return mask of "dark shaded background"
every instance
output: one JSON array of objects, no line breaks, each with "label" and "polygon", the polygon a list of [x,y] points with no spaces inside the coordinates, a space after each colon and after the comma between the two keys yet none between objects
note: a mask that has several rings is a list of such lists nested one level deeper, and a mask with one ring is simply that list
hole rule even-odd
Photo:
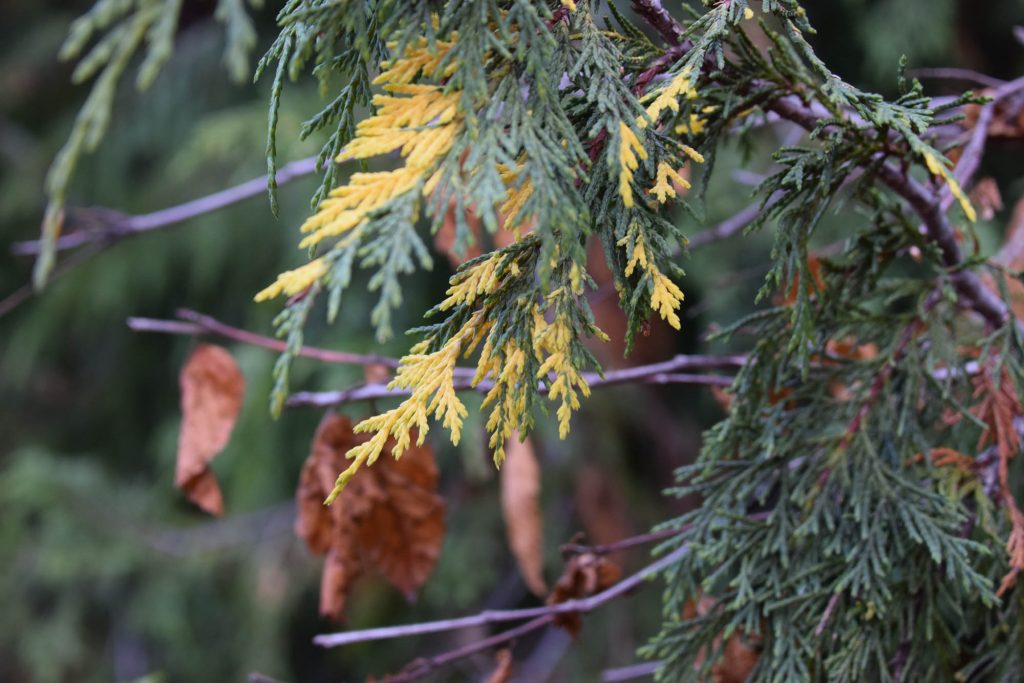
[{"label": "dark shaded background", "polygon": [[[313,635],[336,627],[317,619],[319,564],[292,535],[292,493],[320,413],[294,409],[273,422],[266,411],[273,354],[253,347],[230,346],[248,381],[246,401],[231,443],[213,464],[226,494],[227,516],[213,522],[188,505],[172,485],[179,414],[177,374],[195,339],[132,333],[124,324],[129,315],[169,318],[182,305],[266,335],[277,306],[251,304],[252,296],[281,270],[304,261],[295,239],[315,183],[309,178],[281,190],[281,217],[274,220],[263,198],[115,246],[55,281],[49,288],[0,320],[0,681],[231,681],[255,670],[287,680],[342,681],[397,670],[409,659],[483,637],[483,631],[388,642],[325,653],[309,644]],[[107,141],[78,168],[70,204],[143,213],[212,192],[263,173],[267,85],[232,86],[220,66],[223,37],[209,1],[187,0],[175,55],[149,92],[139,95],[125,78]],[[574,420],[573,435],[561,443],[546,423],[534,439],[543,463],[548,579],[553,582],[562,565],[556,548],[581,529],[600,542],[643,531],[679,510],[680,502],[662,497],[674,467],[694,457],[701,430],[721,414],[707,393],[687,388],[623,387],[596,393]],[[807,3],[824,61],[855,84],[893,94],[899,56],[907,53],[911,66],[962,66],[1007,79],[1022,73],[1024,49],[1011,30],[1024,22],[1021,0],[844,0]],[[54,58],[69,24],[89,3],[4,0],[0,5],[0,243],[35,238],[44,200],[42,182],[47,169],[88,89],[69,85],[70,67]],[[475,412],[458,451],[435,432],[450,527],[439,565],[414,606],[378,579],[363,579],[350,603],[348,626],[356,628],[460,615],[484,608],[533,605],[505,548],[496,478]],[[629,664],[660,617],[658,590],[649,590],[589,617],[577,644],[555,629],[519,644],[520,680],[597,680],[602,669]],[[697,336],[712,321],[727,321],[748,308],[759,282],[767,238],[758,236],[704,250],[685,263],[688,323],[677,337],[657,329],[638,351],[641,361],[706,348]],[[768,131],[755,140],[750,164],[739,149],[723,153],[707,202],[709,224],[730,215],[751,201],[738,169],[762,173],[777,139]],[[339,322],[328,329],[317,315],[310,325],[310,344],[401,355],[409,343],[401,337],[382,349],[372,343],[363,281],[355,283]],[[282,161],[314,154],[322,141],[296,142],[301,119],[317,110],[317,94],[309,78],[287,89],[278,143]],[[444,289],[449,270],[441,258],[435,271],[409,278],[405,308],[395,328],[413,326]],[[326,389],[358,382],[361,369],[328,367],[301,360],[294,365],[293,388]],[[1008,208],[1024,190],[1016,179],[1021,149],[996,148],[982,171],[997,178]],[[27,282],[31,262],[0,251],[0,298]],[[439,673],[435,680],[480,680],[492,664],[487,656]],[[263,50],[273,38],[273,7],[255,11]],[[1007,210],[979,229],[991,243],[997,241]],[[963,84],[927,81],[929,93],[950,94]],[[641,554],[620,559],[633,569],[646,559]],[[346,409],[356,418],[371,410],[361,405]]]}]

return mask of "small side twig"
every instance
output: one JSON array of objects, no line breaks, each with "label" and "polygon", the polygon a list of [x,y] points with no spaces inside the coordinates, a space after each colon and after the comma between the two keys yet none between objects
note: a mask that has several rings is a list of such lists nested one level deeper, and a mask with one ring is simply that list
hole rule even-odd
[{"label": "small side twig", "polygon": [[952,80],[973,83],[986,87],[996,88],[1004,84],[1003,80],[969,69],[950,67],[940,67],[938,68],[918,68],[907,71],[909,76],[923,79]]},{"label": "small side twig", "polygon": [[[688,238],[687,249],[691,251],[709,244],[727,239],[747,228],[759,216],[762,207],[761,202],[754,202],[732,216],[718,224],[713,228],[696,233],[692,238]],[[774,202],[774,197],[766,204],[770,207]]]},{"label": "small side twig", "polygon": [[630,537],[606,544],[590,545],[572,542],[563,545],[559,548],[563,556],[570,555],[575,555],[587,553],[595,555],[606,555],[671,538],[684,532],[686,528],[671,528]]},{"label": "small side twig", "polygon": [[832,596],[827,604],[825,609],[814,631],[816,637],[820,638],[824,632],[834,611],[838,604],[842,594],[841,592],[835,592]]},{"label": "small side twig", "polygon": [[386,680],[390,683],[405,683],[421,678],[429,673],[450,663],[516,639],[555,622],[555,614],[541,616],[534,620],[492,636],[471,643],[451,651],[431,657],[413,660],[407,667],[397,674],[388,676]]},{"label": "small side twig", "polygon": [[[655,384],[691,384],[721,386],[730,386],[734,378],[726,375],[687,373],[683,370],[737,369],[745,364],[747,357],[743,355],[680,355],[663,362],[606,372],[603,377],[596,373],[584,373],[584,377],[592,388],[633,382]],[[182,335],[209,334],[279,352],[286,350],[285,342],[226,324],[210,316],[186,309],[178,309],[177,314],[178,320],[170,320],[135,317],[127,319],[128,327],[134,331]],[[409,392],[399,389],[393,389],[382,383],[368,383],[342,390],[321,392],[297,392],[287,400],[288,406],[333,406],[347,402],[391,398],[405,396]],[[400,367],[401,359],[375,354],[362,354],[304,346],[297,355],[323,362],[354,365],[381,365],[393,369]],[[474,368],[456,366],[454,387],[459,391],[473,390],[485,393],[494,386],[488,379],[475,384],[471,381],[477,372]]]},{"label": "small side twig", "polygon": [[[235,341],[279,352],[286,350],[286,342],[228,325],[210,316],[186,309],[179,309],[176,313],[180,320],[169,320],[135,317],[128,318],[127,326],[134,331],[143,332],[188,335],[210,334]],[[362,354],[331,350],[308,346],[303,346],[297,355],[328,363],[358,365],[382,365],[393,369],[398,367],[400,361],[396,358],[374,354]]]},{"label": "small side twig", "polygon": [[[314,638],[314,643],[323,647],[336,647],[363,642],[443,632],[503,622],[533,619],[533,630],[553,621],[555,616],[568,613],[588,613],[614,599],[642,585],[655,575],[682,559],[689,551],[688,545],[683,544],[668,554],[606,590],[586,598],[574,599],[561,603],[533,608],[509,610],[487,610],[472,616],[438,621],[319,635]],[[540,618],[549,618],[542,622]]]},{"label": "small side twig", "polygon": [[663,661],[654,661],[652,662],[645,662],[617,668],[605,670],[602,674],[602,681],[605,683],[615,683],[643,678],[647,678],[653,675],[661,665]]},{"label": "small side twig", "polygon": [[661,0],[631,0],[631,8],[640,16],[667,42],[671,45],[682,44],[686,29],[663,7]]},{"label": "small side twig", "polygon": [[[581,373],[591,389],[629,383],[662,384],[685,384],[730,386],[734,379],[729,375],[682,373],[674,371],[681,369],[709,370],[716,368],[740,368],[746,361],[746,356],[725,356],[679,355],[667,361],[606,372],[603,377],[596,373]],[[321,407],[335,406],[347,402],[402,397],[410,394],[406,390],[389,387],[383,384],[365,384],[341,390],[317,392],[297,392],[288,398],[286,405],[290,407],[304,406]],[[475,391],[486,394],[493,386],[493,381],[483,380],[475,384],[472,380],[475,370],[471,368],[456,368],[456,380],[452,383],[456,391]],[[543,390],[543,385],[539,384],[537,390]]]},{"label": "small side twig", "polygon": [[[58,251],[70,250],[94,242],[112,244],[127,237],[178,224],[205,214],[211,213],[265,193],[267,186],[267,176],[264,175],[215,193],[147,214],[114,216],[101,228],[71,232],[59,237],[55,245]],[[276,181],[279,186],[317,171],[316,155],[291,162],[281,167],[276,174]],[[13,243],[10,250],[16,254],[31,255],[38,254],[42,248],[40,239]]]},{"label": "small side twig", "polygon": [[[876,376],[869,390],[867,398],[863,401],[848,425],[840,442],[839,449],[846,450],[853,438],[860,429],[864,420],[868,415],[872,407],[878,400],[886,384],[891,377],[897,364],[916,332],[922,324],[920,318],[915,317],[904,329],[887,363]],[[926,311],[930,308],[926,303]],[[937,300],[933,296],[932,300]]]},{"label": "small side twig", "polygon": [[[30,282],[23,285],[0,300],[0,318],[2,318],[33,297],[36,293],[35,286]],[[90,248],[81,250],[59,264],[51,275],[51,280],[65,274],[69,271],[84,264],[101,251],[99,245],[94,245]]]}]

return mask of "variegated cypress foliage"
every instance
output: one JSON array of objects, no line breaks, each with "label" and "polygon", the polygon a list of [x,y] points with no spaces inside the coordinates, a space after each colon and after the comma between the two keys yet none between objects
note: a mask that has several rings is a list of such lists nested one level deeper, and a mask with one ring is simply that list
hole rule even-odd
[{"label": "variegated cypress foliage", "polygon": [[[279,14],[280,35],[257,69],[273,79],[267,159],[274,170],[277,113],[286,81],[312,71],[329,103],[303,129],[330,132],[321,158],[325,174],[301,242],[311,261],[270,284],[257,298],[289,297],[277,325],[289,345],[276,368],[275,411],[287,395],[288,368],[319,298],[333,321],[356,268],[370,269],[369,289],[380,298],[370,317],[380,340],[392,335],[391,312],[402,303],[402,275],[432,264],[424,239],[455,205],[457,250],[478,240],[463,217],[472,210],[488,231],[509,230],[517,240],[463,264],[391,383],[410,392],[401,404],[356,426],[372,438],[354,449],[328,503],[395,438],[390,456],[401,457],[416,428],[421,441],[437,420],[457,443],[467,410],[458,395],[459,380],[488,381],[486,424],[498,465],[509,434],[527,434],[548,403],[564,437],[589,390],[584,372],[599,368],[583,342],[602,337],[588,305],[587,240],[602,245],[632,337],[655,315],[679,329],[685,282],[679,263],[687,232],[699,226],[701,194],[721,143],[783,118],[807,130],[802,143],[775,152],[776,170],[758,187],[762,210],[750,230],[772,230],[775,248],[756,312],[717,333],[748,341],[751,355],[734,383],[728,417],[706,434],[699,462],[680,471],[677,495],[699,494],[704,504],[672,524],[681,530],[668,546],[689,548],[668,572],[663,627],[643,653],[660,662],[659,681],[705,680],[732,636],[759,648],[753,681],[1021,680],[1024,676],[1018,573],[1024,566],[1024,518],[1013,495],[1011,462],[1020,447],[1021,333],[1004,303],[1007,274],[967,254],[975,214],[946,156],[964,140],[945,137],[941,126],[971,95],[937,106],[900,75],[902,94],[895,102],[855,88],[830,71],[805,39],[814,31],[796,0],[705,2],[704,11],[674,18],[659,2],[630,2],[647,26],[631,23],[614,3],[597,0],[288,0]],[[150,42],[150,62],[159,63],[164,38],[158,2],[114,3],[104,0],[77,33],[112,24],[107,14],[126,14],[106,52],[82,62],[86,77],[102,62],[118,72],[122,52]],[[835,207],[855,207],[860,223],[834,257],[812,258],[808,247]],[[394,168],[338,178],[334,161],[392,159]],[[64,161],[103,130],[102,117],[77,128]],[[690,227],[666,220],[665,204],[682,203],[685,189],[693,207]],[[59,213],[64,165],[57,164],[53,210]]]}]

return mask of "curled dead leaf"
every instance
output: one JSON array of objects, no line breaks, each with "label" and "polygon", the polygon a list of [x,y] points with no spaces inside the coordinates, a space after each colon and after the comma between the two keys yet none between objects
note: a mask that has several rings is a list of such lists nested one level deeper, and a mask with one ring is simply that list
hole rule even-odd
[{"label": "curled dead leaf", "polygon": [[715,385],[711,385],[710,390],[715,401],[722,411],[728,414],[730,411],[733,400],[733,396],[727,388]]},{"label": "curled dead leaf", "polygon": [[527,438],[520,442],[516,432],[508,441],[506,447],[506,459],[501,470],[502,507],[508,542],[525,583],[535,595],[542,596],[548,592],[543,577],[543,521],[540,505],[540,469],[531,441]]},{"label": "curled dead leaf", "polygon": [[[621,568],[605,556],[587,552],[572,556],[568,561],[562,574],[546,601],[548,605],[560,604],[569,600],[585,597],[604,590],[612,586],[621,578],[622,572]],[[565,613],[557,616],[554,622],[574,636],[578,634],[581,624],[581,616],[577,613]]]},{"label": "curled dead leaf", "polygon": [[230,354],[222,347],[204,344],[196,347],[189,357],[180,374],[181,402],[183,418],[179,435],[176,465],[175,484],[186,493],[191,501],[208,513],[220,516],[223,512],[223,497],[215,476],[208,464],[227,444],[241,408],[245,385],[244,377]]},{"label": "curled dead leaf", "polygon": [[345,416],[328,415],[321,423],[301,475],[296,495],[298,511],[296,531],[314,553],[327,555],[321,583],[321,614],[337,620],[341,618],[353,581],[367,570],[374,569],[411,599],[427,579],[437,561],[444,532],[444,501],[437,495],[438,473],[430,446],[413,446],[398,460],[384,458],[355,478],[331,506],[324,506],[323,501],[333,488],[337,475],[348,465],[344,454],[369,437],[353,434],[351,421]]}]

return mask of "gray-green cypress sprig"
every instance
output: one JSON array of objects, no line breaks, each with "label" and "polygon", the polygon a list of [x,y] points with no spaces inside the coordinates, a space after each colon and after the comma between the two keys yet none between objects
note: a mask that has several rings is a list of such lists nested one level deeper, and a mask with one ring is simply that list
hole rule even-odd
[{"label": "gray-green cypress sprig", "polygon": [[[755,342],[752,360],[736,379],[729,416],[707,434],[699,462],[680,471],[679,495],[701,494],[703,506],[673,523],[691,552],[666,575],[665,625],[644,654],[664,659],[660,681],[704,681],[723,654],[726,639],[741,636],[760,653],[751,681],[1018,680],[1022,675],[1018,625],[1003,620],[1019,611],[1020,587],[997,601],[994,588],[1009,569],[1003,547],[1010,525],[991,486],[992,455],[975,447],[983,429],[974,414],[973,350],[1016,367],[1022,349],[1011,325],[990,336],[957,313],[958,300],[944,285],[948,272],[937,249],[920,233],[917,221],[877,178],[880,163],[919,164],[942,144],[930,133],[937,113],[913,83],[895,103],[858,90],[829,72],[801,37],[811,30],[797,4],[770,8],[783,24],[781,33],[762,23],[774,46],[766,62],[709,18],[699,27],[734,47],[724,65],[709,47],[700,62],[719,68],[702,94],[757,112],[799,86],[824,108],[807,147],[781,151],[775,159],[783,166],[760,187],[767,208],[756,227],[772,226],[777,233],[772,272],[762,293],[780,303],[734,324],[726,334],[750,333]],[[837,197],[869,219],[838,258],[821,260],[819,277],[807,272],[810,238]],[[977,462],[969,471],[935,464],[928,454],[937,446],[959,449]],[[839,340],[855,349],[879,348],[880,354],[851,357],[829,351]],[[708,154],[728,125],[710,125],[704,146]],[[696,616],[686,606],[712,604]],[[923,264],[906,257],[912,249],[923,255]],[[1021,374],[1013,368],[1009,380],[1019,385]]]},{"label": "gray-green cypress sprig", "polygon": [[278,121],[285,79],[295,82],[308,68],[317,80],[321,95],[325,97],[338,82],[344,83],[324,109],[305,122],[300,133],[301,140],[328,127],[332,130],[317,159],[317,167],[325,172],[312,200],[314,207],[333,189],[336,179],[334,159],[354,134],[356,111],[370,102],[370,75],[387,53],[379,15],[382,11],[377,0],[347,0],[340,2],[325,0],[289,0],[280,11],[277,18],[281,31],[257,65],[255,79],[259,79],[270,66],[276,62],[269,101],[266,152],[268,176],[268,191],[273,214],[278,214],[276,190],[277,156],[276,144]]},{"label": "gray-green cypress sprig", "polygon": [[[90,10],[73,22],[58,56],[64,60],[79,59],[72,76],[72,82],[79,85],[93,79],[92,88],[77,115],[68,138],[58,153],[47,174],[45,187],[48,199],[41,230],[41,247],[33,272],[33,284],[37,289],[45,286],[56,260],[56,241],[62,229],[67,195],[74,172],[82,156],[96,149],[109,129],[115,99],[121,79],[135,58],[142,56],[135,82],[137,90],[144,91],[152,85],[163,66],[171,57],[183,0],[98,0]],[[214,16],[224,27],[226,37],[225,62],[231,77],[239,80],[247,66],[248,55],[255,43],[252,24],[242,0],[220,0]]]}]

